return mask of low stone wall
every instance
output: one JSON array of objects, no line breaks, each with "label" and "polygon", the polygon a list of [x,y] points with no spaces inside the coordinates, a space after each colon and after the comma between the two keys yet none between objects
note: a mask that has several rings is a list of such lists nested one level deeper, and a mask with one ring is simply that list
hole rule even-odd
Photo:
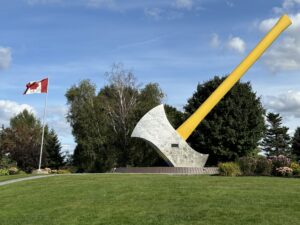
[{"label": "low stone wall", "polygon": [[153,174],[199,174],[203,174],[212,175],[219,174],[219,171],[217,167],[205,167],[201,168],[197,167],[118,167],[120,168],[116,168],[111,172],[116,173],[141,173],[148,174],[146,173]]}]

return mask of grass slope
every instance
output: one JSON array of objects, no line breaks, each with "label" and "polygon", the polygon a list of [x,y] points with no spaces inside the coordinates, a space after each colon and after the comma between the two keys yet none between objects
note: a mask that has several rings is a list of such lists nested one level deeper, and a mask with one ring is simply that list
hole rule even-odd
[{"label": "grass slope", "polygon": [[234,178],[226,177],[192,176],[143,175],[94,174],[96,175],[78,175],[74,176],[68,175],[51,177],[12,184],[0,187],[0,225],[30,224],[47,225],[51,224],[60,225],[85,224],[89,225],[100,224],[106,225],[111,224],[121,225],[168,224],[172,225],[195,224],[231,225],[264,224],[277,225],[292,224],[300,224],[300,179],[291,179],[264,177],[242,177]]}]

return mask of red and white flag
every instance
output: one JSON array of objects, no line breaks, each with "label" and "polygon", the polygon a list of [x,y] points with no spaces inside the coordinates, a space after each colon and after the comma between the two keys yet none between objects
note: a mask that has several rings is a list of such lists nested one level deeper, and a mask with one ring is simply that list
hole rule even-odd
[{"label": "red and white flag", "polygon": [[27,94],[43,93],[47,93],[48,91],[48,78],[46,78],[40,81],[36,81],[30,82],[26,85],[26,89],[24,93],[24,95]]}]

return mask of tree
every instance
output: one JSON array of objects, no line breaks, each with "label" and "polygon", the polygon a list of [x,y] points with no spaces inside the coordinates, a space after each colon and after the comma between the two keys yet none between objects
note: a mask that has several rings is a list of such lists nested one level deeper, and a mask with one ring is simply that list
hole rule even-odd
[{"label": "tree", "polygon": [[294,134],[292,142],[292,153],[295,158],[299,161],[300,159],[300,127],[297,127],[297,128]]},{"label": "tree", "polygon": [[72,132],[75,138],[77,145],[74,151],[73,161],[80,171],[105,171],[113,166],[114,158],[114,152],[107,148],[106,142],[107,124],[107,115],[105,115],[103,110],[100,106],[99,98],[96,95],[96,85],[91,83],[89,80],[83,80],[77,85],[73,85],[66,93],[67,102],[69,106],[69,110],[67,116],[67,120],[70,124],[72,128]]},{"label": "tree", "polygon": [[[40,145],[41,137],[41,126],[40,122],[34,116],[34,115],[26,110],[25,110],[14,117],[10,119],[10,127],[4,129],[3,131],[1,148],[3,152],[7,153],[13,160],[17,162],[17,166],[22,169],[29,172],[34,169],[37,168],[39,160]],[[43,157],[43,166],[45,163],[45,157]]]},{"label": "tree", "polygon": [[64,165],[64,157],[61,152],[61,145],[58,139],[57,135],[53,129],[51,129],[50,133],[46,135],[46,140],[45,149],[47,153],[47,167],[58,169]]},{"label": "tree", "polygon": [[114,140],[114,144],[117,155],[117,160],[118,165],[126,166],[126,165],[129,160],[129,155],[130,135],[132,130],[133,124],[134,109],[136,108],[138,95],[139,94],[138,89],[135,78],[133,74],[130,70],[125,70],[122,64],[114,64],[111,69],[111,71],[106,73],[109,85],[104,87],[100,92],[98,96],[102,104],[103,109],[108,117],[108,125],[111,129],[112,133],[112,136],[117,137]]},{"label": "tree", "polygon": [[291,151],[290,146],[290,137],[288,134],[288,128],[284,126],[282,126],[282,118],[279,114],[273,113],[268,113],[267,116],[267,127],[265,136],[262,143],[262,147],[263,151],[265,151],[268,156],[276,156],[281,155],[290,156]]},{"label": "tree", "polygon": [[[16,162],[18,167],[25,171],[30,172],[38,167],[40,153],[41,141],[42,128],[41,123],[37,118],[35,118],[34,114],[26,110],[25,110],[10,119],[10,126],[1,130],[0,135],[0,152],[9,156],[12,160]],[[47,125],[45,127],[45,138],[42,161],[42,167],[45,167],[49,165],[48,162],[54,163],[55,162],[57,166],[61,165],[60,144],[54,130],[49,133],[49,129]]]},{"label": "tree", "polygon": [[1,128],[0,127],[0,160],[4,157],[5,153],[3,148],[1,148],[1,147],[3,144],[3,140],[5,136],[4,133],[5,128],[3,124]]},{"label": "tree", "polygon": [[[130,160],[128,164],[134,166],[163,166],[167,165],[164,160],[163,160],[152,146],[143,140],[136,138],[130,138]],[[139,94],[137,99],[137,103],[136,107],[134,111],[134,119],[132,122],[131,133],[138,122],[145,114],[153,108],[160,104],[165,95],[157,83],[149,83],[139,90]]]},{"label": "tree", "polygon": [[64,160],[65,166],[73,166],[74,165],[73,160],[73,156],[75,156],[68,151],[66,151],[64,156]]},{"label": "tree", "polygon": [[141,140],[131,138],[130,136],[135,126],[141,117],[151,109],[161,103],[164,95],[158,84],[154,83],[150,83],[141,88],[137,83],[132,71],[124,69],[123,65],[119,64],[114,64],[110,72],[106,73],[108,84],[100,89],[99,93],[96,96],[96,86],[88,80],[81,81],[78,85],[74,85],[67,91],[66,95],[69,107],[67,118],[71,125],[73,134],[77,145],[74,152],[73,159],[74,164],[82,171],[106,171],[113,167],[121,166],[164,165],[164,161],[160,157],[153,148]]},{"label": "tree", "polygon": [[[209,154],[208,163],[210,165],[215,165],[219,162],[230,161],[234,160],[239,157],[250,155],[256,150],[260,139],[263,137],[264,129],[264,117],[263,119],[264,110],[259,99],[253,91],[249,82],[245,83],[238,82],[212,110],[200,124],[188,140],[192,147],[199,152]],[[197,89],[184,108],[185,112],[185,119],[187,119],[211,94],[221,83],[226,78],[214,77],[214,78],[202,84],[198,84]]]},{"label": "tree", "polygon": [[139,140],[133,139],[130,136],[135,126],[141,117],[152,108],[160,104],[164,95],[157,83],[150,83],[141,88],[140,89],[132,72],[132,71],[124,69],[123,64],[114,64],[110,72],[106,73],[109,83],[108,85],[101,89],[98,95],[101,106],[107,117],[107,127],[109,127],[107,135],[110,136],[108,145],[113,148],[117,158],[116,164],[117,166],[138,165],[149,165],[156,164],[160,159],[157,153],[150,146]]},{"label": "tree", "polygon": [[164,105],[165,111],[169,121],[174,128],[175,129],[176,129],[184,122],[183,120],[184,114],[180,111],[178,110],[174,107],[170,105],[166,104]]}]

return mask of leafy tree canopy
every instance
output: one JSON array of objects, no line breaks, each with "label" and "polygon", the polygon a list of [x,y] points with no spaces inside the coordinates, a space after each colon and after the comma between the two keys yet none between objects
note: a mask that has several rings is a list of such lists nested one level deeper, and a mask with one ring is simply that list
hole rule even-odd
[{"label": "leafy tree canopy", "polygon": [[[235,160],[238,157],[250,155],[256,151],[260,140],[263,136],[264,132],[264,110],[261,104],[260,99],[253,90],[249,82],[245,83],[238,82],[212,110],[200,124],[188,140],[188,141],[194,149],[202,153],[209,153],[208,164],[215,165],[219,162]],[[226,77],[221,78],[216,76],[212,79],[197,86],[197,89],[184,108],[185,112],[185,119],[189,117],[212,93],[222,82]]]},{"label": "leafy tree canopy", "polygon": [[[74,136],[77,143],[73,159],[75,164],[80,170],[87,171],[106,171],[113,167],[122,166],[140,166],[165,165],[164,161],[161,159],[154,149],[142,140],[130,138],[130,136],[135,126],[141,117],[151,109],[161,103],[164,96],[164,94],[157,83],[148,83],[142,87],[138,84],[132,71],[125,69],[122,64],[114,64],[110,72],[105,73],[109,83],[101,88],[97,95],[96,92],[96,85],[87,80],[82,81],[77,85],[72,86],[67,92],[66,95],[69,106],[69,110],[67,118],[71,125]],[[171,112],[172,117],[177,109],[167,106],[166,110]]]}]

